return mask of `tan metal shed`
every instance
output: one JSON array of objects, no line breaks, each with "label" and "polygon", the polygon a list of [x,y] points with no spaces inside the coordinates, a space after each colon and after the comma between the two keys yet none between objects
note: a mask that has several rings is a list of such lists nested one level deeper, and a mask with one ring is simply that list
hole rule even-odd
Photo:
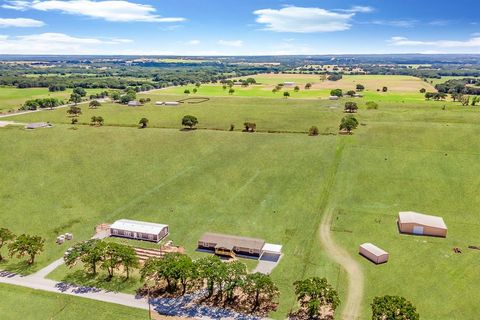
[{"label": "tan metal shed", "polygon": [[415,212],[409,211],[407,212],[399,212],[398,221],[397,221],[400,232],[409,234],[422,235],[441,237],[446,237],[448,229],[442,217],[427,215]]},{"label": "tan metal shed", "polygon": [[386,263],[388,260],[389,256],[388,252],[387,252],[371,243],[365,243],[360,245],[359,249],[359,253],[366,258],[377,264]]}]

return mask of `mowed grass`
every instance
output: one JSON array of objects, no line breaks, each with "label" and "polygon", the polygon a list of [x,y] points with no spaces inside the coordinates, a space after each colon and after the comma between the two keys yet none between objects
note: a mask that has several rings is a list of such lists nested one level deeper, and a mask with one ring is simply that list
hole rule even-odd
[{"label": "mowed grass", "polygon": [[[468,249],[469,245],[480,245],[479,200],[477,195],[480,178],[471,172],[480,171],[480,145],[476,138],[480,131],[477,126],[468,124],[432,124],[404,123],[393,126],[389,123],[374,123],[351,139],[344,150],[331,200],[335,214],[333,229],[335,239],[355,257],[361,265],[366,278],[365,284],[364,319],[370,314],[369,304],[375,296],[388,294],[404,296],[416,305],[422,318],[431,319],[477,319],[478,313],[475,284],[480,270],[478,263],[480,251]],[[399,234],[396,224],[398,212],[411,210],[442,216],[449,229],[447,239],[405,235]],[[389,263],[377,266],[358,255],[358,246],[365,242],[372,242],[390,253]],[[460,247],[463,254],[454,254],[453,247]]]},{"label": "mowed grass", "polygon": [[[65,91],[57,92],[49,92],[48,88],[30,88],[20,89],[12,87],[5,87],[0,86],[0,112],[4,112],[13,109],[17,109],[21,107],[26,100],[33,99],[41,98],[54,97],[63,100],[68,100],[73,89],[69,89]],[[103,90],[99,89],[88,89],[87,92],[87,96],[99,92]]]},{"label": "mowed grass", "polygon": [[0,301],[0,314],[2,320],[15,320],[19,319],[28,320],[51,319],[62,320],[91,319],[108,320],[112,319],[125,320],[148,318],[148,311],[120,306],[115,304],[105,303],[87,299],[75,297],[67,295],[50,293],[21,287],[0,284],[0,291],[2,294]]},{"label": "mowed grass", "polygon": [[[210,231],[262,238],[269,242],[282,244],[285,255],[273,276],[282,291],[280,308],[276,316],[282,319],[294,304],[292,283],[308,274],[326,276],[342,291],[342,274],[336,266],[329,262],[320,248],[316,233],[320,221],[322,200],[319,196],[323,191],[334,159],[336,136],[309,137],[305,135],[285,134],[252,134],[208,131],[182,132],[175,130],[123,128],[81,126],[78,130],[71,130],[69,126],[60,125],[51,129],[28,131],[15,127],[0,128],[2,140],[12,142],[0,145],[0,159],[2,174],[0,213],[2,224],[17,233],[39,234],[46,238],[45,252],[39,257],[34,268],[29,269],[15,259],[5,262],[0,268],[29,273],[62,256],[70,243],[59,246],[55,244],[55,238],[59,233],[72,232],[76,240],[85,240],[93,235],[95,225],[124,218],[170,224],[170,239],[182,246],[194,257],[205,256],[195,251],[197,240],[205,232]],[[119,288],[129,292],[133,291],[133,285]]]}]

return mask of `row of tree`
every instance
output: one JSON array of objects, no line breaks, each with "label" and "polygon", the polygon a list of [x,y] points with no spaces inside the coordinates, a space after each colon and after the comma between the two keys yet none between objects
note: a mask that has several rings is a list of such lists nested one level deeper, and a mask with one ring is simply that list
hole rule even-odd
[{"label": "row of tree", "polygon": [[28,100],[24,103],[20,109],[21,110],[30,110],[45,109],[47,108],[52,109],[63,104],[63,101],[62,101],[57,98],[50,97],[48,98],[41,98]]},{"label": "row of tree", "polygon": [[[44,249],[44,244],[45,240],[40,236],[24,234],[17,236],[11,231],[5,228],[0,228],[0,250],[1,250],[3,246],[7,245],[10,257],[16,256],[17,258],[28,257],[27,263],[31,265],[35,262],[36,256],[41,253]],[[2,261],[3,257],[0,251],[0,261]]]}]

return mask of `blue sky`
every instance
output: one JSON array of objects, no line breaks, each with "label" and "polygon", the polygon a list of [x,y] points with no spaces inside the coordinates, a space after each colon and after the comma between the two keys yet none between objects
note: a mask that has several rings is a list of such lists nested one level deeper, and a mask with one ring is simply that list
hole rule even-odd
[{"label": "blue sky", "polygon": [[157,1],[137,0],[114,1],[74,0],[65,1],[57,0],[13,1],[0,0],[0,54],[109,54],[196,55],[259,55],[282,54],[358,54],[381,53],[480,53],[480,1],[463,0],[451,1],[416,0],[348,1],[341,0],[331,1],[325,0],[313,1],[253,0],[236,1],[224,0],[161,0]]}]

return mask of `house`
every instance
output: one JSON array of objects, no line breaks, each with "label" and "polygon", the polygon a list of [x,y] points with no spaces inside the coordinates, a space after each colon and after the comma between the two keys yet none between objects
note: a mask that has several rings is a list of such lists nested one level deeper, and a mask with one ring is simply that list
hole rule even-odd
[{"label": "house", "polygon": [[122,219],[114,222],[109,228],[109,234],[110,236],[141,240],[156,242],[158,242],[167,236],[169,232],[169,228],[168,225],[147,222],[124,219]]},{"label": "house", "polygon": [[45,128],[49,128],[53,127],[53,125],[47,122],[38,122],[36,123],[31,123],[26,125],[25,128],[26,129],[34,129]]},{"label": "house", "polygon": [[329,100],[338,100],[341,98],[337,96],[331,96],[330,95]]},{"label": "house", "polygon": [[284,84],[283,82],[284,86],[286,86],[290,87],[295,85],[295,82],[284,82]]},{"label": "house", "polygon": [[371,243],[364,243],[359,246],[359,254],[370,260],[376,264],[386,263],[388,260],[389,256],[388,252],[387,252]]},{"label": "house", "polygon": [[142,104],[138,101],[129,101],[128,104],[128,106],[136,107],[138,106],[142,106]]},{"label": "house", "polygon": [[211,251],[220,256],[227,256],[233,258],[235,258],[237,254],[261,259],[263,255],[270,260],[278,260],[282,253],[282,246],[280,245],[266,243],[263,239],[252,238],[221,234],[213,233],[206,233],[198,240],[198,249]]},{"label": "house", "polygon": [[409,212],[399,212],[397,223],[399,229],[401,233],[442,237],[446,237],[448,229],[442,217],[433,216],[415,212],[407,211]]},{"label": "house", "polygon": [[168,101],[163,103],[167,106],[176,106],[180,104],[180,102],[176,101]]}]

